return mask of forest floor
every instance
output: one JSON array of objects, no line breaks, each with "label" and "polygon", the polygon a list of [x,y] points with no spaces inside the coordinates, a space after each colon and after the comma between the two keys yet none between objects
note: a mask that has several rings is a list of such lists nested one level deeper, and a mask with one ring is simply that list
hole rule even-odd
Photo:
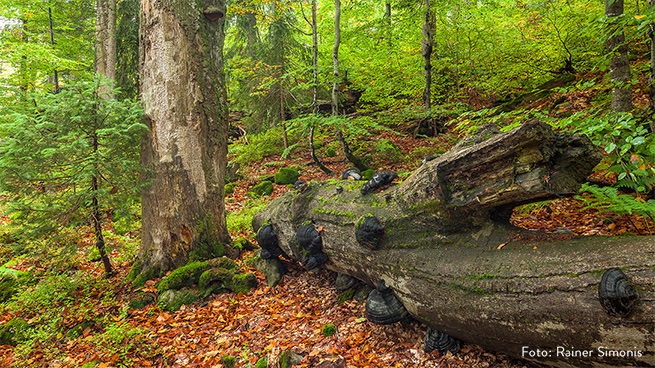
[{"label": "forest floor", "polygon": [[[238,262],[242,271],[255,273],[260,285],[247,294],[211,295],[200,302],[185,306],[177,312],[164,312],[155,304],[139,309],[128,308],[130,297],[137,291],[156,292],[154,285],[158,280],[151,280],[141,290],[132,290],[124,280],[132,263],[120,257],[120,247],[115,247],[112,254],[118,273],[108,284],[76,289],[77,297],[67,301],[58,311],[62,313],[59,333],[39,340],[26,349],[17,349],[8,345],[0,346],[0,366],[55,367],[223,367],[222,356],[237,357],[237,367],[255,367],[258,360],[265,357],[269,367],[277,367],[280,355],[285,352],[296,354],[302,367],[512,367],[540,367],[533,363],[486,351],[477,346],[464,343],[460,353],[441,355],[422,351],[426,327],[413,319],[383,327],[367,322],[365,318],[364,303],[351,300],[340,303],[334,285],[336,274],[326,270],[306,272],[295,262],[283,260],[287,271],[278,286],[268,287],[262,274],[245,261],[254,254],[245,251]],[[581,235],[600,234],[616,235],[627,234],[646,235],[654,226],[641,217],[598,212],[584,207],[580,200],[568,198],[534,205],[515,212],[512,221],[518,226],[549,232],[564,228]],[[252,202],[245,192],[263,177],[273,175],[279,168],[294,165],[303,167],[301,181],[320,180],[329,178],[314,166],[308,152],[294,151],[289,159],[274,155],[264,157],[264,161],[242,167],[240,179],[226,202],[227,211],[237,213],[246,210]],[[457,133],[451,132],[429,140],[382,131],[374,140],[389,139],[401,150],[403,159],[378,164],[377,170],[411,172],[422,159],[413,153],[448,149],[457,139]],[[82,254],[92,243],[90,232],[79,237],[80,250],[76,268],[89,274],[95,279],[102,279],[102,264],[89,262]],[[38,319],[42,310],[3,309],[0,326],[18,315],[29,322]],[[338,175],[349,166],[341,157],[333,157],[323,162]],[[44,266],[27,258],[11,266],[15,270],[34,271]],[[255,232],[247,228],[231,234],[235,238],[242,235],[255,243]],[[322,326],[335,324],[336,335],[323,337]],[[288,186],[276,185],[270,200],[290,190]],[[67,333],[78,327],[82,321],[92,321],[84,325],[76,338]],[[598,179],[613,180],[602,173],[594,173]]]}]

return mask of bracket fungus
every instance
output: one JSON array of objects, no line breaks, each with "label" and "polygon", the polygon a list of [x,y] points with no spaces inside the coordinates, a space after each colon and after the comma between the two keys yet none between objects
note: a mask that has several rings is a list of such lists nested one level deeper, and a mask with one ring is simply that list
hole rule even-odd
[{"label": "bracket fungus", "polygon": [[453,354],[457,353],[460,349],[460,342],[456,339],[449,335],[443,332],[428,327],[425,340],[424,349],[425,353],[429,353],[436,350],[442,355],[449,351]]},{"label": "bracket fungus", "polygon": [[619,268],[610,268],[602,276],[598,291],[599,299],[602,307],[609,315],[621,317],[625,317],[632,311],[632,307],[638,296],[632,285],[630,280]]},{"label": "bracket fungus", "polygon": [[335,287],[338,291],[342,291],[346,290],[350,288],[356,284],[356,279],[346,274],[340,273],[339,273],[335,281]]},{"label": "bracket fungus", "polygon": [[372,290],[367,299],[365,307],[367,319],[372,323],[381,324],[390,324],[400,321],[408,316],[408,312],[398,297],[394,293],[392,289],[386,286],[384,280],[380,280],[377,285],[376,289]]},{"label": "bracket fungus", "polygon": [[301,180],[297,180],[294,184],[294,189],[296,189],[296,190],[300,188],[304,185],[305,185],[305,182]]},{"label": "bracket fungus", "polygon": [[360,180],[362,179],[362,175],[360,170],[356,168],[350,168],[345,170],[344,170],[341,177],[342,180],[352,179],[353,180]]},{"label": "bracket fungus", "polygon": [[369,181],[362,186],[361,191],[363,195],[374,190],[390,183],[399,176],[395,172],[387,171],[383,171],[375,174],[373,176]]},{"label": "bracket fungus", "polygon": [[322,239],[318,229],[312,221],[307,221],[297,230],[296,239],[300,247],[304,254],[302,261],[303,267],[308,270],[315,268],[327,262],[328,258],[322,252]]},{"label": "bracket fungus", "polygon": [[224,11],[223,11],[219,8],[215,6],[210,6],[206,8],[205,8],[203,12],[206,18],[210,21],[215,21],[219,19],[224,17],[225,15]]},{"label": "bracket fungus", "polygon": [[284,253],[282,249],[279,247],[277,235],[275,233],[272,224],[266,224],[261,226],[257,234],[257,240],[259,245],[261,249],[260,257],[263,259],[268,259],[275,258]]},{"label": "bracket fungus", "polygon": [[384,234],[385,230],[379,220],[373,214],[367,214],[363,216],[356,222],[354,231],[357,242],[366,248],[373,250],[376,249]]}]

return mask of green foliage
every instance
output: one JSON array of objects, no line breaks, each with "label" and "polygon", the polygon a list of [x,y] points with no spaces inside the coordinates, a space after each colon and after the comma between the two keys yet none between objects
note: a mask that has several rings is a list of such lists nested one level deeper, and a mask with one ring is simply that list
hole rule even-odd
[{"label": "green foliage", "polygon": [[344,291],[338,296],[337,303],[339,303],[340,304],[345,302],[346,301],[353,299],[355,292],[355,290],[353,289],[348,289]]},{"label": "green foliage", "polygon": [[263,197],[265,198],[253,199],[247,199],[239,212],[228,212],[226,217],[228,230],[234,233],[242,233],[246,231],[252,230],[252,218],[254,214],[264,209],[270,201],[270,198]]},{"label": "green foliage", "polygon": [[283,185],[286,184],[293,184],[297,181],[300,176],[299,172],[295,169],[291,168],[282,167],[274,176],[275,183]]},{"label": "green foliage", "polygon": [[[242,142],[235,144],[229,145],[229,156],[234,157],[234,161],[238,162],[243,165],[251,163],[260,163],[264,157],[277,154],[281,155],[283,151],[282,129],[278,128],[269,129],[261,133],[253,135],[249,139],[249,143]],[[288,137],[291,144],[297,140],[297,136],[291,131]]]},{"label": "green foliage", "polygon": [[608,156],[609,162],[607,170],[617,174],[617,186],[630,188],[638,192],[643,193],[652,190],[655,185],[655,138],[639,120],[630,113],[611,113],[607,114],[596,114],[583,117],[577,122],[577,129],[588,136],[596,144],[603,147]]},{"label": "green foliage", "polygon": [[258,197],[271,195],[274,189],[272,183],[269,181],[264,181],[254,186],[248,190],[248,193],[251,193]]},{"label": "green foliage", "polygon": [[263,357],[258,360],[255,365],[255,368],[267,368],[268,366],[267,358],[265,357]]},{"label": "green foliage", "polygon": [[324,337],[328,337],[333,336],[336,332],[336,328],[334,324],[327,324],[322,327],[322,333]]},{"label": "green foliage", "polygon": [[[613,212],[618,215],[635,214],[648,218],[655,221],[655,200],[651,199],[647,201],[639,196],[619,193],[618,189],[613,187],[600,187],[593,185],[583,184],[580,191],[591,193],[592,197],[578,196],[577,198],[581,200],[586,204],[586,208],[592,208],[604,212]],[[653,234],[653,229],[649,229],[649,233]]]},{"label": "green foliage", "polygon": [[[142,110],[138,103],[105,98],[97,93],[101,83],[97,80],[90,82],[79,82],[72,84],[59,94],[35,93],[30,96],[32,103],[12,106],[2,117],[1,134],[3,138],[0,148],[0,178],[2,189],[13,194],[7,204],[13,222],[21,227],[22,232],[35,236],[58,232],[65,226],[78,224],[89,219],[92,199],[97,198],[104,207],[114,209],[114,217],[134,216],[126,210],[134,210],[139,201],[139,140],[142,133],[147,127],[141,123]],[[91,184],[93,176],[99,180],[99,189],[94,191]]]}]

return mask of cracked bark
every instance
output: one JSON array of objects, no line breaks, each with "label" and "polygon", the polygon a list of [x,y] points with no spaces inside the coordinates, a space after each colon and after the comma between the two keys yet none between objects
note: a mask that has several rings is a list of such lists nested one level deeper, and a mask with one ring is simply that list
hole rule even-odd
[{"label": "cracked bark", "polygon": [[[293,259],[302,260],[302,253],[295,239],[297,230],[303,222],[311,219],[322,228],[323,251],[329,257],[326,268],[355,277],[371,285],[382,279],[393,289],[414,318],[464,341],[477,344],[487,349],[522,357],[523,347],[552,350],[553,356],[534,360],[562,367],[598,365],[603,366],[652,366],[655,362],[655,339],[653,317],[655,313],[655,240],[651,237],[580,237],[558,234],[544,234],[513,227],[507,220],[512,208],[520,204],[574,194],[602,156],[586,137],[554,132],[545,124],[533,121],[504,134],[488,126],[441,156],[423,165],[400,184],[379,192],[362,195],[359,190],[363,182],[335,181],[308,184],[275,200],[252,220],[256,230],[267,219],[272,224],[282,249]],[[602,273],[610,267],[622,267],[638,291],[640,300],[627,318],[610,317],[602,308],[598,299],[598,287]],[[357,221],[366,214],[372,214],[384,225],[385,233],[375,251],[365,248],[356,241],[354,231]],[[560,345],[569,349],[587,349],[596,351],[591,357],[575,358],[558,356],[555,351]],[[600,346],[623,351],[641,351],[642,356],[607,358],[595,350]],[[336,189],[337,184],[344,188],[340,193]]]}]

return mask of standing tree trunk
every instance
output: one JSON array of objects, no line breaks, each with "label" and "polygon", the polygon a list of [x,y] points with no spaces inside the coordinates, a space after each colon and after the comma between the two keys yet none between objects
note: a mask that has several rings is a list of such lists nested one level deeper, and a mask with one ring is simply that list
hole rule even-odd
[{"label": "standing tree trunk", "polygon": [[[110,86],[101,88],[101,95],[105,94],[112,90],[116,76],[116,0],[97,0],[96,7],[96,25],[95,64],[95,72],[110,80]],[[109,98],[113,98],[113,95],[108,95]]]},{"label": "standing tree trunk", "polygon": [[150,185],[142,191],[142,242],[131,276],[140,275],[140,280],[152,278],[185,264],[191,259],[204,259],[222,255],[224,245],[230,242],[226,227],[224,203],[224,181],[226,169],[228,114],[223,63],[224,27],[226,7],[223,0],[184,1],[176,0],[164,2],[153,0],[141,0],[140,56],[142,101],[145,109],[145,121],[150,130],[142,139],[142,166],[152,174],[146,178]]},{"label": "standing tree trunk", "polygon": [[431,109],[431,74],[432,68],[431,61],[431,57],[433,46],[433,30],[434,24],[431,9],[431,4],[430,0],[426,0],[426,10],[423,24],[422,33],[423,34],[421,51],[424,59],[425,81],[425,85],[423,95],[423,100],[426,110]]},{"label": "standing tree trunk", "polygon": [[[651,51],[650,71],[649,84],[649,109],[650,123],[651,133],[655,133],[655,23],[651,22],[649,26],[649,31]],[[649,0],[649,8],[651,12],[655,11],[655,0]]]},{"label": "standing tree trunk", "polygon": [[605,0],[605,15],[610,21],[608,25],[608,36],[606,42],[607,51],[611,54],[610,65],[610,74],[613,87],[612,98],[612,110],[619,112],[629,111],[633,109],[632,100],[632,92],[630,68],[628,57],[628,47],[625,41],[624,33],[617,21],[610,20],[618,17],[623,14],[624,4],[624,0]]},{"label": "standing tree trunk", "polygon": [[332,115],[335,116],[339,115],[339,102],[338,98],[339,86],[339,50],[341,39],[340,19],[341,17],[341,0],[334,0],[335,8],[334,32],[335,36],[333,50],[333,73],[334,81],[333,79],[332,98]]},{"label": "standing tree trunk", "polygon": [[[312,0],[312,6],[311,10],[312,16],[311,24],[312,30],[312,81],[313,85],[312,90],[313,91],[312,98],[312,114],[316,117],[319,111],[319,107],[317,102],[318,98],[318,40],[317,17],[317,0]],[[309,141],[311,156],[314,162],[325,174],[329,175],[333,174],[331,170],[321,163],[316,154],[314,143],[314,138],[315,126],[313,122],[310,129]]]},{"label": "standing tree trunk", "polygon": [[[104,238],[102,232],[101,213],[98,198],[98,192],[100,188],[99,181],[99,170],[98,165],[94,162],[94,171],[91,180],[92,201],[91,218],[91,223],[94,230],[96,241],[96,247],[98,251],[104,267],[106,277],[111,277],[114,273],[110,260],[107,254],[106,254]],[[99,147],[98,136],[96,131],[94,131],[91,136],[93,152],[94,156],[97,155]]]},{"label": "standing tree trunk", "polygon": [[[48,9],[49,20],[50,36],[51,44],[54,48],[55,43],[54,34],[54,32],[52,14],[52,10],[49,6]],[[59,93],[59,86],[58,73],[57,69],[53,69],[54,84],[54,88],[53,93],[55,94]]]}]

